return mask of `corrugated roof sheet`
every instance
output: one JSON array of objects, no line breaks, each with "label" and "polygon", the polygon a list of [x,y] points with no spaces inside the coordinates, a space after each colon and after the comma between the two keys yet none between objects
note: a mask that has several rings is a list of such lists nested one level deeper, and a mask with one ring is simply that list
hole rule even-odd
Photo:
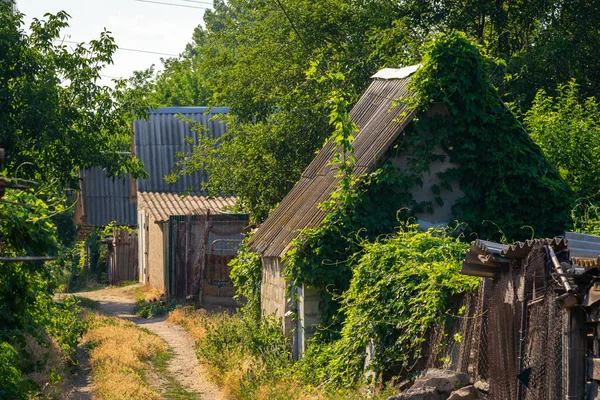
[{"label": "corrugated roof sheet", "polygon": [[82,192],[86,225],[100,227],[105,226],[115,221],[120,225],[127,225],[131,226],[137,224],[137,213],[136,204],[130,202],[130,195],[129,174],[122,178],[107,178],[105,170],[97,167],[90,168],[92,169],[82,171],[83,184],[83,190]]},{"label": "corrugated roof sheet", "polygon": [[[302,229],[316,227],[323,220],[325,213],[316,206],[330,198],[331,193],[337,188],[338,179],[334,177],[336,168],[328,165],[332,160],[336,150],[333,142],[328,142],[303,173],[299,181],[275,210],[257,230],[249,243],[250,248],[262,255],[280,257],[284,255],[291,241],[297,237]],[[402,73],[403,79],[375,79],[351,111],[351,120],[360,128],[353,143],[356,160],[355,173],[360,174],[372,171],[393,142],[397,139],[403,129],[413,119],[413,112],[403,105],[394,105],[394,100],[415,96],[408,89],[411,74]]]},{"label": "corrugated roof sheet", "polygon": [[488,278],[492,278],[499,272],[507,270],[511,260],[516,260],[521,259],[527,256],[535,244],[540,243],[548,244],[556,251],[560,251],[564,250],[568,247],[569,243],[565,238],[554,238],[550,239],[540,239],[528,240],[524,242],[518,242],[509,246],[493,242],[485,241],[479,239],[473,242],[466,256],[462,266],[461,274]]},{"label": "corrugated roof sheet", "polygon": [[236,198],[232,197],[225,198],[221,197],[210,198],[203,196],[192,195],[186,196],[170,193],[138,192],[138,205],[139,209],[147,210],[156,222],[163,222],[168,221],[170,216],[198,215],[203,214],[208,210],[212,213],[218,213],[222,212],[228,207],[234,206],[236,202]]},{"label": "corrugated roof sheet", "polygon": [[184,118],[199,122],[208,128],[209,134],[213,137],[221,137],[226,131],[225,123],[219,120],[211,120],[214,116],[230,112],[228,107],[164,107],[151,112],[148,120],[136,120],[134,124],[136,156],[143,161],[150,178],[138,180],[138,190],[145,192],[162,192],[181,193],[185,192],[191,187],[199,191],[200,185],[208,179],[206,174],[202,171],[189,176],[180,177],[177,183],[171,184],[165,182],[164,177],[172,172],[177,153],[190,153],[193,147],[184,140],[188,137],[193,138],[193,143],[197,143],[199,133],[191,129],[190,124],[177,118],[177,114],[181,114]]},{"label": "corrugated roof sheet", "polygon": [[586,258],[597,259],[600,255],[600,236],[570,232],[565,232],[565,238],[569,241],[570,253],[572,258]]},{"label": "corrugated roof sheet", "polygon": [[564,238],[556,237],[551,239],[539,239],[527,240],[524,242],[518,242],[507,247],[506,249],[502,250],[500,254],[504,257],[512,259],[520,259],[526,257],[529,253],[535,244],[542,242],[551,246],[552,246],[555,251],[561,251],[570,246],[570,242]]}]

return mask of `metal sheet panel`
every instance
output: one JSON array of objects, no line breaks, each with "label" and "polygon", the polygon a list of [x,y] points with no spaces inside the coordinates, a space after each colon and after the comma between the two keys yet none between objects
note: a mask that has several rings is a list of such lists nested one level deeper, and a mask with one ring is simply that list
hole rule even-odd
[{"label": "metal sheet panel", "polygon": [[[301,229],[317,227],[325,216],[325,212],[319,209],[317,205],[330,198],[331,193],[337,188],[338,180],[335,176],[337,168],[329,165],[337,151],[333,143],[328,142],[303,173],[299,181],[270,216],[257,230],[248,244],[251,248],[266,257],[280,257],[284,255],[292,241],[297,238]],[[375,79],[351,111],[351,120],[360,128],[353,143],[356,160],[355,173],[365,173],[374,170],[381,161],[386,152],[414,116],[413,112],[403,105],[394,105],[395,100],[415,95],[408,90],[410,74],[402,79]]]},{"label": "metal sheet panel", "polygon": [[600,255],[600,236],[570,232],[566,232],[564,237],[568,240],[570,249],[570,254],[572,258],[588,258],[597,259]]},{"label": "metal sheet panel", "polygon": [[129,182],[130,178],[128,174],[124,178],[112,177],[110,178],[106,176],[106,171],[98,167],[94,167],[90,169],[83,171],[83,189],[82,193],[84,204],[85,220],[86,225],[101,227],[110,224],[112,221],[116,221],[118,225],[125,225],[132,226],[137,224],[137,205],[130,202],[130,191]]},{"label": "metal sheet panel", "polygon": [[143,163],[150,178],[138,180],[138,190],[144,192],[161,192],[182,193],[191,188],[195,191],[199,191],[202,185],[208,178],[206,173],[202,171],[189,176],[180,177],[177,183],[169,184],[163,179],[172,172],[178,153],[190,153],[194,146],[187,143],[186,138],[192,138],[194,145],[198,143],[199,134],[186,120],[192,120],[200,123],[208,128],[208,134],[212,137],[221,137],[226,131],[226,126],[224,122],[213,117],[227,113],[230,109],[226,107],[162,107],[150,113],[148,120],[136,120],[134,124],[136,155]]}]

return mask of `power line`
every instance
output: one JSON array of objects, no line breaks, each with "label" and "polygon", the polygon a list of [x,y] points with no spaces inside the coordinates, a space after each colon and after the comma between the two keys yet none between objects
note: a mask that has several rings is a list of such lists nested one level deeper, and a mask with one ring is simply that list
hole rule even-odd
[{"label": "power line", "polygon": [[134,0],[140,2],[158,4],[170,6],[181,7],[198,9],[202,9],[204,10],[212,8],[210,7],[199,7],[186,5],[182,4],[178,4],[162,2],[157,1],[145,0]]},{"label": "power line", "polygon": [[189,0],[180,0],[180,1],[192,3],[203,4],[207,4],[212,6],[213,4],[212,2],[208,1]]},{"label": "power line", "polygon": [[302,44],[309,53],[310,53],[310,49],[302,37],[288,14],[286,10],[280,1],[281,0],[276,0],[276,1],[283,12],[286,18]]},{"label": "power line", "polygon": [[[117,50],[120,50],[134,52],[151,54],[167,56],[174,57],[178,57],[179,55],[167,53],[158,52],[145,50],[128,48],[121,47],[117,47]],[[57,39],[56,41],[73,44],[82,44],[82,43],[74,41]]]}]

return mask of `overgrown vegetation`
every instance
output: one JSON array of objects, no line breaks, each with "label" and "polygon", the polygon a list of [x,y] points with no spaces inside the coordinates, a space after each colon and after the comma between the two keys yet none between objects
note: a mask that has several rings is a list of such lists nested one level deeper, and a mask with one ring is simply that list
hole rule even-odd
[{"label": "overgrown vegetation", "polygon": [[[413,150],[412,173],[423,174],[435,157],[433,150],[436,145],[444,150],[455,167],[437,175],[441,178],[441,184],[430,188],[435,204],[444,204],[439,193],[452,190],[451,183],[457,181],[464,196],[458,199],[452,208],[455,219],[467,223],[467,229],[486,239],[499,239],[498,227],[509,242],[526,239],[532,236],[549,237],[562,233],[569,224],[572,196],[570,187],[560,179],[557,171],[527,134],[511,111],[503,104],[489,78],[489,71],[496,61],[489,57],[463,34],[441,35],[426,47],[426,53],[410,84],[417,97],[404,100],[421,113],[419,118],[410,125],[404,137],[405,144]],[[443,103],[448,107],[449,117],[422,115],[435,103]]]},{"label": "overgrown vegetation", "polygon": [[384,399],[391,395],[391,391],[381,390],[373,391],[367,387],[348,389],[313,386],[310,382],[295,373],[297,365],[292,363],[289,340],[283,336],[280,323],[271,317],[257,321],[249,313],[224,314],[210,314],[203,311],[187,307],[174,309],[169,315],[169,321],[183,326],[192,336],[196,342],[199,361],[209,367],[212,379],[219,384],[228,398],[265,400],[269,399],[362,399],[368,397],[375,399]]},{"label": "overgrown vegetation", "polygon": [[240,199],[240,206],[251,213],[251,220],[261,222],[293,186],[315,153],[330,136],[333,130],[328,126],[326,101],[338,85],[328,80],[317,81],[306,75],[315,61],[320,64],[320,73],[341,72],[347,77],[342,88],[352,104],[370,83],[370,76],[380,68],[412,65],[420,61],[424,53],[422,45],[440,32],[464,31],[493,57],[504,61],[488,71],[501,96],[524,114],[540,88],[553,96],[558,86],[574,78],[580,83],[582,96],[597,96],[600,92],[599,56],[600,36],[597,29],[600,13],[595,2],[584,0],[480,1],[476,0],[432,2],[409,0],[400,2],[349,0],[282,0],[278,2],[256,2],[245,0],[215,1],[213,9],[205,11],[203,24],[196,29],[186,50],[179,58],[168,60],[156,79],[151,71],[134,77],[135,84],[154,104],[164,106],[206,105],[211,106],[230,106],[232,110],[227,122],[231,133],[214,142],[202,142],[193,153],[182,158],[180,174],[207,167],[212,177],[206,188],[212,193],[235,193]]},{"label": "overgrown vegetation", "polygon": [[[366,346],[372,342],[376,352],[369,368],[377,378],[387,382],[394,376],[408,376],[423,353],[428,332],[435,326],[447,324],[447,315],[453,312],[453,297],[474,291],[479,281],[459,275],[460,264],[471,233],[490,239],[518,240],[536,236],[549,236],[563,232],[570,219],[571,191],[501,100],[489,78],[489,68],[497,63],[462,34],[439,35],[427,46],[421,69],[413,76],[411,88],[418,95],[413,99],[398,99],[416,110],[418,115],[389,154],[410,153],[407,169],[401,171],[387,163],[370,175],[358,177],[352,175],[352,135],[352,129],[344,126],[348,113],[342,108],[334,108],[330,117],[340,153],[334,160],[341,184],[330,200],[321,205],[328,213],[318,228],[303,230],[284,259],[284,276],[291,288],[301,285],[321,289],[322,323],[302,360],[293,367],[293,379],[306,385],[325,386],[331,389],[355,387],[363,382]],[[416,212],[424,212],[443,205],[442,194],[453,189],[455,182],[464,195],[452,208],[459,224],[453,231],[432,230],[423,232],[405,222]],[[432,202],[417,204],[409,192],[421,183],[430,163],[439,159],[433,150],[440,146],[455,167],[437,175],[443,183],[430,189]],[[245,253],[236,263],[233,278],[239,280],[238,273],[258,267],[256,256]],[[434,103],[446,103],[449,116],[426,114]],[[257,273],[245,276],[246,280],[261,278]],[[243,280],[245,288],[256,285]]]},{"label": "overgrown vegetation", "polygon": [[[313,385],[354,386],[364,380],[366,348],[371,341],[374,347],[373,357],[368,368],[385,381],[397,376],[410,376],[413,367],[425,352],[430,329],[444,325],[453,306],[453,296],[475,292],[480,280],[459,274],[463,256],[468,245],[440,230],[420,231],[417,226],[409,226],[400,230],[394,236],[371,243],[365,243],[358,260],[354,263],[349,288],[341,296],[341,310],[344,320],[339,339],[328,344],[322,344],[320,331],[297,368]],[[321,329],[326,330],[328,326],[324,324]]]},{"label": "overgrown vegetation", "polygon": [[[55,264],[39,262],[0,262],[0,342],[6,377],[0,387],[0,393],[6,393],[8,397],[17,399],[35,395],[44,385],[48,391],[61,380],[60,373],[68,370],[73,365],[71,360],[79,338],[85,330],[86,324],[79,320],[79,312],[73,301],[53,302],[52,293],[56,286],[55,275]],[[49,218],[54,210],[32,193],[20,191],[7,191],[0,204],[0,256],[10,258],[22,256],[57,254],[56,230]]]},{"label": "overgrown vegetation", "polygon": [[[12,260],[0,261],[0,355],[2,361],[0,396],[14,399],[56,395],[55,390],[76,361],[72,354],[87,325],[79,317],[79,310],[71,301],[53,303],[53,295],[60,283],[66,286],[72,284],[70,273],[81,269],[81,246],[74,245],[75,233],[71,213],[72,202],[66,195],[67,189],[76,189],[78,168],[104,167],[112,174],[129,172],[134,176],[145,175],[139,160],[119,153],[129,145],[132,133],[128,123],[140,109],[135,97],[125,96],[122,82],[111,88],[97,84],[102,68],[111,63],[116,47],[111,36],[105,31],[88,45],[81,44],[70,50],[61,40],[61,30],[68,26],[68,13],[46,14],[43,20],[34,19],[27,32],[23,25],[23,15],[12,9],[12,2],[2,1],[0,5],[0,111],[0,148],[5,149],[0,160],[0,257]],[[56,261],[44,262],[42,257],[57,257]]]}]

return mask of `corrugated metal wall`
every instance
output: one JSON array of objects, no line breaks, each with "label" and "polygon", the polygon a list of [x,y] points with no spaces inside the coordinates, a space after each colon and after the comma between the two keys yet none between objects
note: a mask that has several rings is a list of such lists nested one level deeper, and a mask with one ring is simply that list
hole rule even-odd
[{"label": "corrugated metal wall", "polygon": [[220,121],[210,119],[217,114],[227,113],[230,109],[226,107],[164,107],[151,112],[148,120],[136,120],[134,124],[136,154],[144,163],[145,168],[149,175],[149,179],[138,179],[138,190],[145,192],[163,192],[180,193],[184,192],[190,187],[198,189],[208,178],[203,171],[190,176],[181,177],[177,183],[171,184],[165,182],[164,177],[172,172],[177,153],[182,152],[186,153],[191,151],[193,146],[186,144],[185,137],[194,137],[194,143],[197,143],[198,133],[192,130],[189,124],[177,118],[178,113],[188,119],[200,122],[208,127],[210,134],[214,137],[219,137],[226,132],[225,124]]},{"label": "corrugated metal wall", "polygon": [[130,202],[130,197],[129,174],[122,178],[110,178],[106,177],[106,173],[103,169],[96,167],[83,171],[84,179],[84,207],[86,218],[86,225],[101,227],[109,224],[113,221],[116,221],[118,225],[137,225],[137,205]]}]

